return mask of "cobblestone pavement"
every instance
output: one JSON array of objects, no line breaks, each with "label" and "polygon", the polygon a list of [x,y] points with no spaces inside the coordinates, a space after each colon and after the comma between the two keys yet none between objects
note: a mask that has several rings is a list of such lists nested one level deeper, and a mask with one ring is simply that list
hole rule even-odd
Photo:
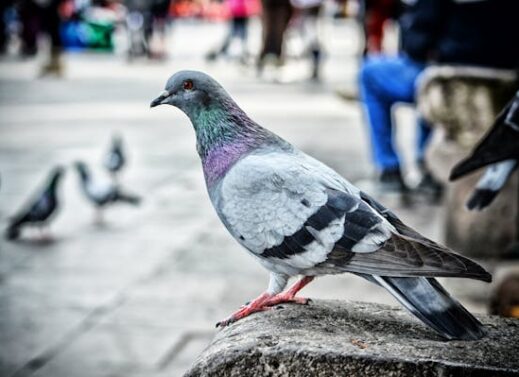
[{"label": "cobblestone pavement", "polygon": [[[0,376],[180,376],[215,334],[214,324],[267,286],[267,273],[230,238],[216,217],[207,198],[199,162],[194,147],[194,134],[186,117],[174,108],[149,109],[149,103],[162,89],[168,75],[182,68],[203,69],[216,76],[251,116],[354,181],[369,178],[371,171],[361,113],[357,104],[341,102],[332,92],[339,86],[352,83],[356,66],[357,37],[352,24],[329,25],[324,85],[305,82],[305,63],[289,63],[290,82],[284,85],[256,80],[253,72],[230,61],[207,65],[201,57],[226,31],[222,24],[177,23],[171,41],[172,57],[165,63],[124,63],[122,56],[85,54],[66,55],[67,72],[65,79],[35,79],[36,62],[7,60],[0,61],[0,227],[4,230],[8,215],[20,207],[54,164],[64,164],[68,169],[61,191],[62,207],[52,226],[55,242],[42,242],[29,229],[18,243],[0,241]],[[140,208],[117,206],[107,211],[105,226],[94,225],[93,210],[79,194],[77,174],[69,166],[78,159],[87,161],[102,175],[101,162],[112,132],[121,132],[131,160],[121,180],[127,188],[145,196]],[[353,276],[322,277],[303,292],[310,297],[367,300],[394,304],[389,295]],[[424,206],[399,210],[403,218],[425,233],[438,239],[439,208]],[[412,139],[412,114],[403,109],[402,142]],[[468,296],[466,301],[471,308],[482,311],[483,307]]]}]

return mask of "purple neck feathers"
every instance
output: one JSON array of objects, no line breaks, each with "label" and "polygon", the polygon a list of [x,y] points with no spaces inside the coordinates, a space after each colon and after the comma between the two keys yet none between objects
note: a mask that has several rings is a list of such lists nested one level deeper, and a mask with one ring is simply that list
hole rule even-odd
[{"label": "purple neck feathers", "polygon": [[220,180],[236,162],[254,148],[251,142],[243,138],[238,138],[230,142],[222,145],[217,145],[208,151],[207,155],[202,160],[203,170],[207,185],[210,187]]}]

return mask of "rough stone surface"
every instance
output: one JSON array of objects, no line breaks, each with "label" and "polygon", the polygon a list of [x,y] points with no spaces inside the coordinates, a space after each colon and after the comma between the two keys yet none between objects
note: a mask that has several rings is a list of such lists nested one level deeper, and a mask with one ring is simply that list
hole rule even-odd
[{"label": "rough stone surface", "polygon": [[519,320],[485,316],[479,317],[488,330],[488,337],[475,342],[455,341],[444,341],[401,309],[385,305],[340,301],[312,301],[308,306],[288,305],[248,317],[219,332],[210,345],[199,357],[184,377],[207,376],[364,376],[519,376],[519,342]]},{"label": "rough stone surface", "polygon": [[[447,183],[449,174],[453,166],[466,156],[493,123],[496,116],[512,96],[517,88],[515,72],[480,68],[440,66],[428,68],[421,79],[418,91],[418,104],[421,114],[437,128],[428,151],[427,158],[430,168],[437,177]],[[519,189],[517,179],[512,179],[488,209],[482,212],[470,212],[466,210],[465,203],[479,178],[480,172],[447,185],[447,206],[450,210],[445,213],[444,229],[446,242],[448,246],[469,256],[480,258],[495,258],[506,252],[508,247],[516,238],[516,227],[514,222],[509,220],[517,217],[517,193]]]}]

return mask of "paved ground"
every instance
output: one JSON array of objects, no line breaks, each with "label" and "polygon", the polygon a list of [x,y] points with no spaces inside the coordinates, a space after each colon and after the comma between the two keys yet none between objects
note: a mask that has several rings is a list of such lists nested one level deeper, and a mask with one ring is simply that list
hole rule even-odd
[{"label": "paved ground", "polygon": [[[56,163],[69,167],[61,192],[62,207],[52,227],[56,242],[42,244],[29,230],[19,243],[0,242],[0,376],[179,376],[215,334],[214,324],[265,288],[268,274],[229,237],[210,207],[194,145],[194,134],[186,117],[173,108],[148,109],[149,103],[162,89],[167,76],[182,68],[203,69],[217,77],[251,116],[354,181],[369,179],[371,172],[360,108],[354,103],[345,103],[334,97],[334,88],[352,84],[356,65],[355,51],[359,42],[352,24],[327,25],[327,60],[324,85],[305,82],[305,63],[291,63],[287,72],[290,82],[284,85],[258,81],[251,70],[226,61],[207,66],[201,55],[217,43],[224,31],[223,25],[177,24],[171,41],[172,57],[165,64],[125,63],[119,55],[68,55],[66,79],[35,79],[36,62],[0,61],[0,228],[4,229],[8,215],[17,209]],[[93,210],[79,194],[77,175],[69,166],[78,159],[85,160],[101,175],[101,158],[114,131],[121,132],[131,160],[122,180],[128,188],[145,196],[140,208],[118,206],[106,212],[106,226],[93,225]],[[304,290],[311,297],[366,300],[394,304],[388,294],[351,276],[322,278]],[[440,209],[427,206],[399,210],[403,218],[427,234],[438,239]],[[412,113],[402,110],[402,142],[412,139]],[[485,307],[468,297],[465,302],[479,312]]]}]

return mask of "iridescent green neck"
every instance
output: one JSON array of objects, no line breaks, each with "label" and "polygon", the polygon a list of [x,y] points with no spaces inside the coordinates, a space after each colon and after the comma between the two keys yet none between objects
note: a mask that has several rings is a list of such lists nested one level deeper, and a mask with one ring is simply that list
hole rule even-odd
[{"label": "iridescent green neck", "polygon": [[241,158],[260,146],[272,143],[279,143],[279,138],[254,122],[233,102],[228,101],[217,105],[207,106],[191,113],[190,118],[195,129],[197,141],[197,150],[202,161],[206,182],[210,186],[220,178]]}]

